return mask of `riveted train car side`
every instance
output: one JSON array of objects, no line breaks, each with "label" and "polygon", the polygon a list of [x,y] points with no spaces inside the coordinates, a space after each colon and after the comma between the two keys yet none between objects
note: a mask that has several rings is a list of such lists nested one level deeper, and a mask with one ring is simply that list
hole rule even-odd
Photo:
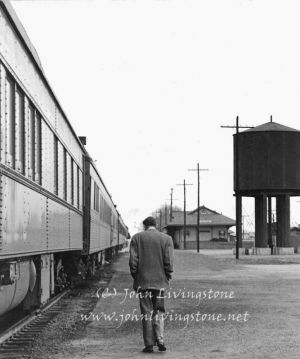
[{"label": "riveted train car side", "polygon": [[107,189],[91,158],[87,154],[84,160],[85,176],[84,227],[84,246],[83,253],[89,257],[90,263],[94,269],[94,263],[103,259],[109,259],[120,249],[127,243],[126,240],[128,236],[128,230],[114,204],[112,198]]},{"label": "riveted train car side", "polygon": [[106,251],[107,257],[112,248],[120,248],[129,232],[120,217],[106,188],[84,147],[78,138],[47,81],[37,54],[9,2],[5,0],[0,0],[0,315],[21,304],[25,310],[45,303],[72,275],[76,275],[92,260],[93,267]]}]

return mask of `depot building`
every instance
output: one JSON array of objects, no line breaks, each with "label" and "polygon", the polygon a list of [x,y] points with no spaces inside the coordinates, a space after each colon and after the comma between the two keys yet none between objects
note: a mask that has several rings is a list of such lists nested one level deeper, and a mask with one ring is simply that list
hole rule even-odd
[{"label": "depot building", "polygon": [[[204,206],[200,206],[200,239],[201,243],[214,241],[218,242],[230,242],[230,227],[235,226],[235,220],[234,220]],[[174,247],[182,249],[184,248],[184,211],[174,211],[172,220],[168,220],[166,227],[168,234],[172,236],[174,243]],[[186,212],[186,244],[185,249],[197,249],[197,209]]]}]

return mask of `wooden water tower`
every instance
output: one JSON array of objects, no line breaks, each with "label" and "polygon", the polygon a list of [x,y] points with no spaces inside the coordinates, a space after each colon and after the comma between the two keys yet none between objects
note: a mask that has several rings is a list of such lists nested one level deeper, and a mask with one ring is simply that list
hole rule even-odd
[{"label": "wooden water tower", "polygon": [[[276,247],[290,247],[290,196],[300,196],[300,131],[276,123],[271,121],[271,122],[249,129],[238,134],[238,179],[235,171],[234,182],[235,192],[241,197],[255,197],[255,248],[263,248],[272,247],[271,229],[272,197],[276,199],[276,210],[277,224]],[[234,146],[236,146],[236,135],[234,135]],[[236,155],[234,159],[236,168]],[[240,219],[242,214],[240,209]]]}]

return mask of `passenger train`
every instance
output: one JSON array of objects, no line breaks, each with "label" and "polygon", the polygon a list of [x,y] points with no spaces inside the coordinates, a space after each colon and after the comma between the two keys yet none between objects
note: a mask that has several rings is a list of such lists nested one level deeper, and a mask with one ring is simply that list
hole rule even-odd
[{"label": "passenger train", "polygon": [[98,262],[113,255],[126,244],[128,230],[117,209],[91,158],[85,148],[84,138],[78,138],[46,78],[38,55],[8,0],[0,0],[0,316],[19,305],[27,310],[41,306],[67,282],[78,275],[84,276],[87,270],[93,272]]}]

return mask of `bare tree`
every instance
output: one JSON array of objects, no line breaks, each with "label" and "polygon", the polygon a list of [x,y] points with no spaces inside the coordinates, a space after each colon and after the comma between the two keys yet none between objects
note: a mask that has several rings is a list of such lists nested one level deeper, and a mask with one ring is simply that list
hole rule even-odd
[{"label": "bare tree", "polygon": [[[170,221],[170,218],[171,208],[169,204],[165,204],[163,205],[162,205],[154,211],[152,212],[152,216],[156,219],[157,225],[158,228],[161,229]],[[179,206],[173,205],[172,208],[172,212],[177,211],[182,211],[182,210]]]}]

